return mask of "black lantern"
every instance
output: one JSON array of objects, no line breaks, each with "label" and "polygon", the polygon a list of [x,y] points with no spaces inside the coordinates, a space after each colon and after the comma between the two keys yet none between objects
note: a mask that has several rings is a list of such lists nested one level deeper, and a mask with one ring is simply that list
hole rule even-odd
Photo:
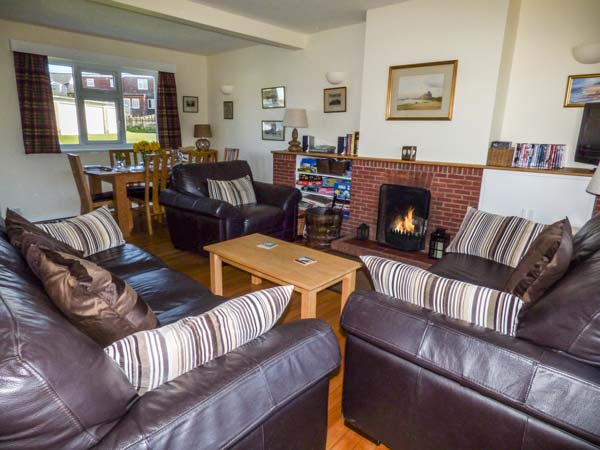
[{"label": "black lantern", "polygon": [[429,257],[433,259],[440,259],[444,256],[445,250],[449,242],[450,236],[446,232],[445,228],[437,228],[436,231],[431,234],[429,248]]},{"label": "black lantern", "polygon": [[369,233],[370,229],[368,225],[364,223],[361,223],[357,228],[357,232],[356,236],[358,240],[365,241],[369,239]]}]

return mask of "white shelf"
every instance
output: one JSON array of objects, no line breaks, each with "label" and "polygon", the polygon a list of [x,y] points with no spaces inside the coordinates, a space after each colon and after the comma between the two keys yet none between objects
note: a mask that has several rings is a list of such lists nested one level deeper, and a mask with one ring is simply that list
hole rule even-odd
[{"label": "white shelf", "polygon": [[351,180],[351,176],[342,176],[338,175],[326,174],[311,172],[306,172],[298,170],[297,171],[298,174],[302,174],[309,175],[326,177],[333,178],[341,179],[349,181]]},{"label": "white shelf", "polygon": [[303,195],[305,194],[309,194],[327,198],[332,199],[333,199],[334,195],[332,194],[327,194],[311,191],[305,191],[300,188],[301,191]]}]

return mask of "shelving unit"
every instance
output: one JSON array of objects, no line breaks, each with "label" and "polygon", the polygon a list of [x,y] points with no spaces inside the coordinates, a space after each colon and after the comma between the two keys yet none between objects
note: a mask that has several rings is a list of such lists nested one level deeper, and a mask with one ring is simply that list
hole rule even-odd
[{"label": "shelving unit", "polygon": [[[317,172],[315,166],[315,171],[300,170],[305,162],[310,160],[327,159],[337,159],[337,155],[310,154],[304,153],[296,156],[295,175],[295,186],[302,191],[303,200],[300,205],[300,209],[304,210],[314,206],[331,206],[336,198],[336,204],[335,206],[343,209],[345,219],[349,218],[350,210],[350,197],[346,191],[350,191],[352,177],[348,175],[337,175]],[[315,184],[309,185],[321,189],[331,189],[332,193],[312,190],[308,186],[301,183],[301,176],[307,176],[315,179]],[[328,179],[335,180],[332,185],[323,186],[322,182]],[[335,193],[336,190],[342,194],[337,199]],[[318,178],[322,178],[319,185]]]}]

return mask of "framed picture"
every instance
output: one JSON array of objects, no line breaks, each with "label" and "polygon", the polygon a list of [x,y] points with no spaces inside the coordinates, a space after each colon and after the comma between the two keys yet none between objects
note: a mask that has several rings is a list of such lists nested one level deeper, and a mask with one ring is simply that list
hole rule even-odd
[{"label": "framed picture", "polygon": [[183,112],[188,113],[198,113],[198,97],[196,96],[183,96]]},{"label": "framed picture", "polygon": [[223,107],[224,119],[231,120],[233,119],[234,115],[234,110],[233,101],[224,101],[223,103]]},{"label": "framed picture", "polygon": [[346,87],[338,87],[334,88],[324,89],[324,113],[346,112]]},{"label": "framed picture", "polygon": [[262,109],[285,108],[286,104],[285,99],[285,86],[281,86],[277,87],[264,88],[261,90],[262,96]]},{"label": "framed picture", "polygon": [[600,102],[600,74],[588,74],[586,75],[571,75],[568,77],[567,86],[564,103],[564,107],[584,107],[586,103],[593,103]]},{"label": "framed picture", "polygon": [[262,140],[283,141],[285,136],[284,135],[284,129],[283,121],[263,120],[262,123]]},{"label": "framed picture", "polygon": [[451,120],[452,116],[458,60],[453,60],[418,64],[394,66],[389,68],[386,120]]}]

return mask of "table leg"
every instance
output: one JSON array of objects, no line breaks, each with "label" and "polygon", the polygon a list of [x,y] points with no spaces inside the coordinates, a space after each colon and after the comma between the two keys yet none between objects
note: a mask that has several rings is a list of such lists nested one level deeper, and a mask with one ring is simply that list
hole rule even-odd
[{"label": "table leg", "polygon": [[301,293],[301,319],[316,318],[317,291],[307,291],[303,290]]},{"label": "table leg", "polygon": [[88,176],[89,183],[90,189],[91,194],[97,194],[102,192],[102,182],[100,178],[93,176]]},{"label": "table leg", "polygon": [[262,284],[262,279],[256,276],[252,275],[251,276],[251,284],[254,285],[258,285]]},{"label": "table leg", "polygon": [[133,228],[133,223],[130,204],[127,194],[127,185],[123,177],[115,176],[113,186],[113,193],[116,211],[117,219],[120,228],[123,233],[124,237],[129,237]]},{"label": "table leg", "polygon": [[223,289],[222,266],[222,260],[220,256],[211,252],[209,257],[210,261],[211,288],[212,294],[219,295],[223,295]]},{"label": "table leg", "polygon": [[349,296],[355,290],[356,276],[356,271],[352,271],[344,277],[342,282],[341,305],[341,311],[343,311],[344,307]]}]

